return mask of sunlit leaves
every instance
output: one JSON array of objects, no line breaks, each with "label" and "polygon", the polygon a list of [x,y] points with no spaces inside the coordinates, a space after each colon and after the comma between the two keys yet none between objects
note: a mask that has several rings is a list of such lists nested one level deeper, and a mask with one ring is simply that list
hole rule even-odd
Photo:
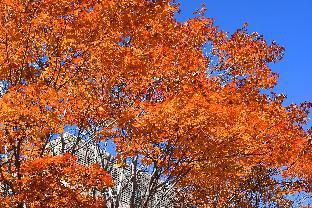
[{"label": "sunlit leaves", "polygon": [[[48,155],[47,144],[55,134],[62,133],[67,125],[77,126],[79,130],[92,131],[94,141],[111,139],[115,142],[119,161],[123,166],[127,158],[138,157],[143,165],[159,169],[159,178],[172,178],[180,196],[189,204],[217,207],[226,202],[243,185],[246,191],[250,186],[246,181],[257,167],[261,164],[261,175],[270,168],[288,167],[284,174],[311,179],[311,133],[304,130],[311,104],[283,106],[284,95],[268,95],[262,92],[275,87],[278,76],[269,68],[269,63],[281,60],[284,49],[274,42],[270,44],[258,33],[249,34],[246,27],[238,30],[232,35],[228,35],[213,25],[213,20],[202,15],[182,23],[175,20],[174,15],[179,6],[168,0],[156,1],[128,0],[45,0],[39,1],[7,0],[0,2],[0,78],[9,84],[0,102],[0,153],[6,156],[5,162],[0,163],[1,181],[5,181],[11,195],[0,195],[4,206],[27,204],[31,207],[47,206],[52,207],[99,207],[104,201],[82,193],[96,187],[101,189],[111,184],[110,178],[98,166],[84,167],[77,164],[71,156],[52,157]],[[204,54],[202,50],[207,43],[211,46],[211,54]],[[248,206],[242,197],[240,207]],[[50,194],[44,195],[43,188]]]},{"label": "sunlit leaves", "polygon": [[88,207],[97,207],[105,205],[105,200],[101,197],[96,197],[91,194],[94,190],[100,191],[104,188],[112,185],[111,177],[101,168],[97,165],[87,167],[77,164],[76,160],[72,155],[66,154],[63,156],[47,156],[24,162],[21,171],[22,177],[19,179],[13,176],[11,178],[5,177],[4,180],[9,181],[15,185],[14,196],[10,197],[4,197],[0,196],[0,205],[4,207],[8,205],[12,207],[17,206],[21,201],[25,203],[30,207],[46,206],[51,207],[75,207],[79,206]]}]

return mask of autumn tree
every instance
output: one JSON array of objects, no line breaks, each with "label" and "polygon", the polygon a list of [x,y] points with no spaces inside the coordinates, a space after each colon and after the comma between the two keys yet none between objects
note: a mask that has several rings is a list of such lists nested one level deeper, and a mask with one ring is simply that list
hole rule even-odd
[{"label": "autumn tree", "polygon": [[[214,25],[212,19],[204,17],[203,9],[198,12],[198,16],[183,23],[178,22],[174,16],[179,6],[170,0],[151,1],[142,0],[5,0],[0,2],[0,68],[1,78],[8,88],[0,101],[0,152],[5,159],[0,164],[1,178],[0,205],[4,207],[78,207],[94,207],[105,206],[105,199],[103,195],[92,194],[94,190],[101,193],[109,186],[113,185],[106,171],[98,165],[84,166],[78,164],[74,156],[79,142],[87,138],[82,134],[88,131],[88,138],[100,147],[102,141],[113,140],[116,146],[116,164],[132,170],[129,185],[132,191],[129,200],[130,207],[148,207],[160,191],[175,195],[178,202],[173,202],[178,207],[198,206],[221,207],[235,201],[237,207],[260,205],[247,197],[237,196],[238,190],[244,190],[246,194],[256,191],[263,199],[274,200],[285,191],[278,188],[272,197],[265,197],[259,186],[266,184],[272,188],[274,184],[270,170],[276,170],[285,177],[299,177],[306,182],[296,190],[309,190],[311,179],[311,133],[304,128],[311,105],[307,103],[284,107],[283,102],[285,95],[274,94],[274,87],[277,83],[277,76],[269,67],[269,63],[281,60],[284,49],[274,42],[270,44],[258,33],[249,34],[244,26],[229,37]],[[78,129],[76,144],[69,150],[62,149],[63,156],[51,156],[50,142],[58,135],[62,135],[68,126],[74,126]],[[138,179],[143,172],[148,172],[151,177],[142,199],[137,204]],[[112,207],[120,207],[117,194],[110,197]],[[208,43],[212,49],[208,56],[203,52]],[[262,175],[266,182],[257,180],[256,174]]]}]

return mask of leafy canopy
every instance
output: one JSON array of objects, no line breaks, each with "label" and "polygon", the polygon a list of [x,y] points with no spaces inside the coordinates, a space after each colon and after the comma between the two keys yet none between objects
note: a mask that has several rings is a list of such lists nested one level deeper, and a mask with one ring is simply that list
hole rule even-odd
[{"label": "leafy canopy", "polygon": [[[282,106],[285,96],[274,94],[272,90],[277,83],[278,76],[270,70],[269,63],[281,60],[284,49],[274,42],[270,44],[258,33],[249,34],[245,26],[229,36],[213,25],[213,20],[200,15],[183,23],[177,22],[173,16],[179,7],[169,0],[153,1],[138,0],[1,0],[0,5],[0,79],[9,84],[9,88],[0,101],[0,153],[7,156],[0,164],[1,178],[0,205],[6,207],[26,205],[32,207],[70,207],[83,206],[98,207],[105,204],[105,199],[86,194],[94,188],[100,190],[113,184],[104,170],[97,166],[86,167],[79,165],[70,155],[50,156],[48,144],[54,134],[61,133],[66,125],[75,125],[81,130],[92,130],[96,141],[114,140],[119,161],[137,156],[143,165],[157,168],[160,177],[175,180],[177,195],[186,204],[209,206],[221,206],[226,203],[258,167],[268,170],[283,167],[285,176],[298,177],[311,182],[311,132],[303,130],[311,104]],[[212,48],[208,56],[202,52],[208,43]],[[264,94],[265,89],[273,94]],[[236,203],[247,203],[243,199]]]}]

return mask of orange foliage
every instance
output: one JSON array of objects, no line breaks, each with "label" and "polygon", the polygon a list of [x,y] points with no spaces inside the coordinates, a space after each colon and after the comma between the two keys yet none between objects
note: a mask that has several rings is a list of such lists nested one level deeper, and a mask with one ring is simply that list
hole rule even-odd
[{"label": "orange foliage", "polygon": [[[299,176],[311,179],[311,136],[302,128],[307,119],[309,105],[283,107],[283,95],[269,95],[262,93],[263,89],[270,90],[277,84],[277,75],[270,70],[268,63],[280,60],[284,49],[275,43],[269,44],[258,33],[248,34],[246,28],[239,29],[229,38],[213,24],[213,20],[201,16],[180,24],[173,17],[178,8],[168,0],[157,1],[139,0],[45,0],[39,1],[7,0],[0,2],[0,78],[10,83],[9,91],[0,99],[0,152],[8,155],[8,161],[0,164],[0,180],[8,185],[12,194],[7,195],[0,193],[0,205],[4,207],[27,205],[31,207],[98,207],[104,204],[104,200],[86,193],[94,188],[101,189],[112,184],[110,177],[98,166],[84,167],[77,164],[70,155],[50,157],[46,148],[52,134],[62,133],[65,125],[76,125],[81,129],[89,129],[97,125],[102,127],[94,131],[99,141],[118,135],[115,141],[119,159],[140,155],[143,164],[158,166],[164,176],[174,176],[179,179],[177,186],[181,188],[193,187],[187,191],[193,204],[210,206],[215,203],[215,189],[224,190],[218,197],[217,207],[228,197],[230,190],[235,189],[244,177],[250,175],[252,168],[260,164],[267,168],[289,167],[285,175]],[[203,53],[203,48],[206,43],[212,44],[212,56],[218,57],[213,65]],[[122,135],[119,129],[126,130],[127,136]]]},{"label": "orange foliage", "polygon": [[[69,154],[65,154],[64,156],[47,156],[24,162],[21,167],[21,177],[17,177],[13,174],[9,175],[7,172],[4,178],[6,183],[12,183],[14,190],[12,188],[13,196],[0,197],[1,201],[0,203],[1,207],[14,207],[19,205],[19,202],[23,202],[30,207],[101,207],[105,206],[105,201],[103,198],[92,195],[93,191],[98,190],[102,190],[109,185],[112,185],[111,177],[101,168],[97,164],[89,167],[77,164],[76,159]],[[6,171],[9,166],[4,166],[2,171]]]}]

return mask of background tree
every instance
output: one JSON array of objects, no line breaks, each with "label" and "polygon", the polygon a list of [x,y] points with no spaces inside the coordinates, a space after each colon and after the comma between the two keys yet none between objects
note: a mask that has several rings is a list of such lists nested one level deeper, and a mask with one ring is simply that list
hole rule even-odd
[{"label": "background tree", "polygon": [[[131,179],[128,185],[132,190],[129,199],[130,207],[149,207],[159,192],[167,194],[174,193],[181,207],[194,206],[220,207],[235,200],[239,205],[258,206],[258,195],[248,194],[250,190],[265,199],[264,190],[250,188],[251,184],[262,184],[252,177],[260,169],[266,181],[273,181],[265,172],[277,169],[287,177],[300,177],[309,185],[311,178],[311,135],[304,128],[311,105],[307,103],[285,107],[281,104],[285,96],[273,94],[273,88],[277,82],[277,75],[270,70],[268,64],[280,60],[284,50],[274,42],[270,45],[257,33],[249,34],[244,26],[229,37],[213,25],[213,20],[204,17],[204,9],[198,11],[199,16],[182,23],[177,22],[173,16],[179,7],[170,0],[155,1],[139,0],[6,0],[0,2],[0,68],[1,78],[9,87],[0,102],[0,153],[5,154],[6,161],[0,164],[2,190],[0,197],[3,206],[44,206],[48,207],[105,206],[104,199],[95,195],[83,194],[96,189],[100,191],[113,184],[102,168],[95,166],[85,167],[77,164],[71,156],[50,156],[49,142],[70,126],[78,129],[76,141],[71,149],[62,149],[62,153],[68,152],[74,154],[78,150],[80,141],[88,139],[102,148],[102,141],[113,140],[115,144],[118,164],[131,168]],[[139,177],[145,172],[151,175],[145,192],[138,202],[137,198]],[[43,188],[50,194],[42,195],[39,181],[46,179],[52,182]],[[206,44],[212,45],[211,57],[204,56],[203,49]],[[117,193],[109,198],[114,207],[120,206]],[[237,190],[245,190],[247,197],[237,196]],[[278,188],[273,195],[285,196]],[[69,195],[66,201],[61,199],[64,194]],[[301,185],[299,190],[310,191]]]}]

